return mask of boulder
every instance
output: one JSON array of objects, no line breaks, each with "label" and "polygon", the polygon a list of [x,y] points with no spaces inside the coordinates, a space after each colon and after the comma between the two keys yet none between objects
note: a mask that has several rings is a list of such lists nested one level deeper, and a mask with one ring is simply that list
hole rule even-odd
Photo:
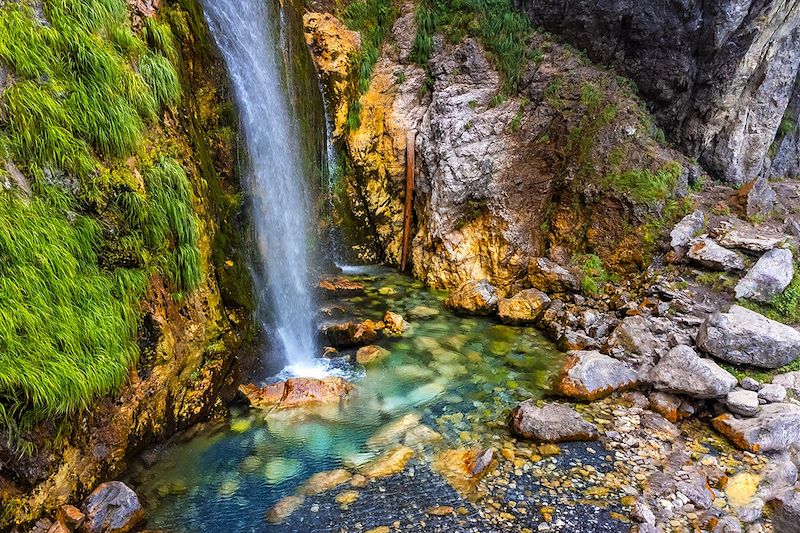
[{"label": "boulder", "polygon": [[390,354],[389,350],[376,345],[368,345],[358,349],[356,353],[356,362],[360,364],[365,365],[384,358]]},{"label": "boulder", "polygon": [[759,382],[753,378],[748,376],[742,379],[739,384],[742,388],[746,390],[757,391],[759,390],[761,386]]},{"label": "boulder", "polygon": [[598,431],[594,425],[586,421],[575,411],[566,405],[551,403],[540,408],[535,405],[534,401],[529,399],[522,402],[515,408],[511,415],[511,428],[514,433],[525,438],[543,442],[556,442],[594,440],[598,438]]},{"label": "boulder", "polygon": [[360,323],[352,322],[348,322],[328,325],[323,328],[323,332],[327,339],[330,345],[336,348],[349,348],[357,346],[362,346],[374,342],[378,337],[379,331],[383,328],[383,324],[375,322],[371,320],[366,320]]},{"label": "boulder", "polygon": [[794,275],[794,262],[791,250],[777,248],[766,252],[737,284],[735,288],[736,298],[746,298],[768,303],[776,296],[782,293],[790,283]]},{"label": "boulder", "polygon": [[720,234],[717,239],[719,244],[727,248],[734,248],[756,253],[763,253],[783,245],[789,241],[788,236],[754,227],[748,224],[740,223],[733,225],[729,223],[723,223],[723,227],[716,232]]},{"label": "boulder", "polygon": [[301,506],[305,500],[305,496],[289,495],[291,496],[286,496],[277,502],[266,514],[266,520],[272,524],[278,524],[283,522]]},{"label": "boulder", "polygon": [[678,249],[686,247],[690,241],[698,235],[703,229],[705,225],[705,216],[703,212],[699,210],[695,211],[687,215],[679,221],[670,233],[671,242],[670,244],[672,248]]},{"label": "boulder", "polygon": [[239,393],[253,408],[289,408],[321,403],[337,403],[348,395],[352,390],[352,384],[340,377],[333,376],[322,379],[312,378],[291,378],[285,381],[271,384],[261,387],[251,384],[243,384],[239,386]]},{"label": "boulder", "polygon": [[414,450],[406,446],[399,445],[384,452],[362,468],[361,474],[369,478],[375,478],[386,477],[403,471],[407,463],[414,455]]},{"label": "boulder", "polygon": [[383,318],[384,326],[383,332],[385,335],[394,337],[402,335],[409,326],[409,325],[401,315],[387,310]]},{"label": "boulder", "polygon": [[800,355],[800,332],[790,327],[767,318],[760,314],[735,304],[727,313],[718,312],[711,315],[701,324],[696,340],[698,347],[707,353],[719,359],[737,364],[743,364],[765,368],[777,368],[788,364]]},{"label": "boulder", "polygon": [[695,408],[676,395],[665,392],[656,391],[649,394],[647,398],[649,402],[649,408],[674,424],[675,423],[691,415]]},{"label": "boulder", "polygon": [[486,279],[480,280],[473,280],[463,283],[452,292],[445,302],[446,306],[458,312],[476,315],[487,315],[491,314],[497,310],[498,298],[496,288],[490,284]]},{"label": "boulder", "polygon": [[580,282],[577,276],[560,265],[544,257],[539,257],[531,260],[528,265],[528,279],[533,287],[548,293],[557,293],[576,292],[580,290]]},{"label": "boulder", "polygon": [[663,350],[664,346],[655,336],[650,329],[648,320],[642,316],[636,315],[627,317],[620,322],[610,335],[608,342],[608,349],[615,357],[619,351],[620,358],[639,365],[651,365],[657,358],[659,351]]},{"label": "boulder", "polygon": [[59,507],[55,516],[57,522],[64,524],[69,531],[73,531],[82,525],[86,518],[85,514],[83,513],[77,508],[71,505],[66,504]]},{"label": "boulder", "polygon": [[787,395],[786,388],[779,384],[771,383],[763,386],[757,393],[759,400],[763,400],[767,403],[779,403],[784,401]]},{"label": "boulder", "polygon": [[774,384],[782,385],[787,391],[800,396],[800,371],[794,371],[776,375],[771,382]]},{"label": "boulder", "polygon": [[595,351],[578,351],[568,353],[565,360],[561,371],[555,378],[553,382],[553,391],[558,394],[582,400],[594,400],[607,396],[613,392],[634,387],[637,382],[637,375],[627,364]]},{"label": "boulder", "polygon": [[735,252],[722,247],[707,236],[701,236],[690,241],[687,256],[695,263],[709,269],[720,271],[743,270],[745,266],[742,258]]},{"label": "boulder", "polygon": [[776,533],[795,533],[800,530],[800,494],[794,491],[790,491],[781,497],[776,499],[771,502],[772,510],[771,516],[773,528]]},{"label": "boulder", "polygon": [[751,418],[737,418],[730,414],[723,414],[713,419],[712,423],[715,429],[724,435],[735,445],[741,449],[753,452],[764,452],[786,450],[791,446],[800,444],[800,406],[786,403],[774,403],[762,406],[757,415]]},{"label": "boulder", "polygon": [[671,349],[650,372],[648,378],[655,389],[678,394],[683,394],[696,398],[705,399],[722,397],[729,393],[737,384],[737,379],[710,359],[702,358],[689,346],[680,345]]},{"label": "boulder", "polygon": [[510,298],[501,298],[498,303],[498,315],[501,321],[508,324],[527,324],[536,322],[549,305],[551,301],[547,295],[537,289],[532,288],[520,291]]},{"label": "boulder", "polygon": [[352,477],[352,473],[344,468],[337,469],[319,472],[311,476],[297,491],[299,495],[310,496],[320,494],[337,487],[349,481]]},{"label": "boulder", "polygon": [[145,512],[135,492],[122,482],[118,481],[111,481],[100,484],[84,501],[81,508],[86,517],[79,529],[84,533],[123,533],[133,530],[145,517]]},{"label": "boulder", "polygon": [[355,282],[343,277],[338,277],[321,280],[318,284],[318,288],[322,293],[334,296],[350,296],[363,294],[366,291],[364,285],[357,282]]},{"label": "boulder", "polygon": [[754,416],[759,410],[760,406],[757,392],[740,389],[735,389],[728,393],[725,399],[725,404],[732,413],[747,417]]}]

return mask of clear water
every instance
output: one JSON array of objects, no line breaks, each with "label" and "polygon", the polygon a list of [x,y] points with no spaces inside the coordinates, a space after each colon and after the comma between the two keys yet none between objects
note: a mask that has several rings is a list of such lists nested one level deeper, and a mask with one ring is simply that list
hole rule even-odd
[{"label": "clear water", "polygon": [[157,464],[147,468],[142,465],[132,468],[129,480],[143,499],[149,515],[149,527],[172,532],[209,531],[242,532],[271,530],[264,517],[267,510],[316,472],[367,461],[376,452],[365,443],[380,427],[412,411],[420,415],[424,423],[444,435],[439,447],[487,445],[505,431],[503,427],[508,411],[519,401],[537,395],[559,352],[533,328],[504,327],[490,319],[457,317],[442,307],[443,293],[426,291],[421,284],[385,268],[362,268],[348,277],[366,284],[366,294],[328,303],[331,307],[340,307],[338,320],[371,318],[378,321],[388,308],[405,316],[412,326],[403,337],[378,341],[391,355],[365,368],[351,362],[352,351],[328,363],[355,383],[355,390],[344,406],[278,412],[265,417],[264,412],[239,408],[228,421],[163,451]]},{"label": "clear water", "polygon": [[280,51],[286,48],[284,30],[286,22],[278,3],[261,0],[203,0],[204,11],[210,31],[223,56],[235,94],[248,155],[249,167],[246,180],[251,199],[256,237],[262,263],[256,284],[260,306],[259,318],[265,330],[271,333],[272,357],[279,357],[298,368],[310,367],[318,353],[314,321],[314,307],[308,276],[309,211],[308,184],[301,155],[302,147],[298,117],[288,96],[287,86],[295,83]]}]

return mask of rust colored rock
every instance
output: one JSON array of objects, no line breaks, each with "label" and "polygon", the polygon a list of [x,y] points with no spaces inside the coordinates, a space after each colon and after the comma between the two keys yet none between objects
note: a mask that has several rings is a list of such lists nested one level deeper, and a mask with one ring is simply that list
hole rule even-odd
[{"label": "rust colored rock", "polygon": [[526,324],[536,322],[549,305],[551,300],[546,294],[534,288],[520,291],[510,298],[501,298],[498,303],[498,314],[502,322],[510,324]]},{"label": "rust colored rock", "polygon": [[62,522],[56,521],[51,525],[49,529],[47,529],[47,533],[71,533],[72,530],[66,527]]},{"label": "rust colored rock", "polygon": [[450,296],[445,301],[445,305],[450,308],[460,313],[475,315],[489,315],[497,310],[498,300],[496,288],[484,279],[482,280],[471,280],[464,283],[451,292]]},{"label": "rust colored rock", "polygon": [[553,391],[559,394],[573,398],[591,401],[605,397],[615,391],[625,390],[634,387],[637,382],[636,373],[624,363],[595,351],[578,351],[569,353],[559,374],[553,381]]},{"label": "rust colored rock", "polygon": [[336,469],[334,470],[320,472],[311,476],[299,489],[299,493],[307,496],[319,494],[327,491],[345,483],[351,480],[353,476],[350,472],[344,469]]},{"label": "rust colored rock", "polygon": [[377,323],[371,320],[366,320],[360,323],[350,322],[330,325],[326,327],[324,331],[330,345],[336,348],[347,348],[369,344],[377,340],[379,332],[385,326],[381,323]]},{"label": "rust colored rock", "polygon": [[111,481],[99,485],[83,502],[82,509],[87,517],[78,530],[82,533],[125,533],[134,529],[145,517],[145,512],[135,492],[122,482],[118,481]]},{"label": "rust colored rock", "polygon": [[87,516],[74,506],[70,505],[62,505],[57,511],[55,516],[57,521],[60,522],[67,527],[69,531],[73,531],[82,525]]},{"label": "rust colored rock", "polygon": [[762,406],[757,415],[750,418],[737,418],[727,413],[720,415],[712,420],[713,427],[729,439],[734,445],[743,450],[754,452],[765,452],[787,450],[800,444],[800,407],[794,404],[782,403],[775,403]]},{"label": "rust colored rock", "polygon": [[283,382],[276,383],[260,388],[252,384],[244,384],[239,386],[239,391],[249,403],[252,408],[268,408],[272,407],[285,408],[304,406],[309,404],[338,402],[352,391],[353,385],[340,377],[329,377],[324,379],[308,378],[291,378]]},{"label": "rust colored rock", "polygon": [[349,296],[363,294],[365,290],[364,285],[342,277],[338,277],[336,278],[324,279],[318,283],[318,288],[324,293],[335,296]]},{"label": "rust colored rock", "polygon": [[283,522],[301,506],[305,499],[303,496],[286,496],[276,503],[266,514],[266,519],[269,523],[276,524]]}]

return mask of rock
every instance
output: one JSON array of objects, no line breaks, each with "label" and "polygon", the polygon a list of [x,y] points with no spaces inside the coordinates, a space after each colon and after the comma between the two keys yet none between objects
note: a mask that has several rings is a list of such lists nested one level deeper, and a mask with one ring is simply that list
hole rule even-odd
[{"label": "rock", "polygon": [[755,417],[738,419],[729,414],[720,415],[712,420],[713,427],[727,437],[735,445],[741,449],[753,452],[768,452],[788,449],[790,446],[800,444],[800,407],[792,404],[781,403],[763,405]]},{"label": "rock", "polygon": [[410,447],[419,446],[442,440],[442,435],[426,425],[422,424],[410,429],[405,435],[403,439],[403,444]]},{"label": "rock", "polygon": [[761,386],[759,382],[753,378],[748,376],[741,380],[739,384],[742,389],[753,391],[758,391]]},{"label": "rock", "polygon": [[239,386],[239,393],[247,400],[251,407],[258,408],[289,408],[321,403],[337,403],[347,396],[353,389],[352,384],[339,377],[333,376],[322,379],[310,378],[291,378],[283,382],[276,383],[260,388],[252,384],[243,384]]},{"label": "rock", "polygon": [[553,403],[546,404],[541,408],[537,407],[532,400],[525,400],[518,405],[511,414],[511,428],[514,433],[525,438],[541,442],[557,442],[591,440],[597,439],[599,435],[596,427],[582,418],[577,412],[565,405]]},{"label": "rock", "polygon": [[673,440],[680,435],[680,430],[671,422],[656,412],[646,411],[641,414],[641,422],[642,428],[646,430],[651,434],[655,432],[659,433],[671,440]]},{"label": "rock", "polygon": [[782,497],[771,501],[773,511],[771,517],[774,530],[777,533],[797,533],[800,529],[800,493],[792,491]]},{"label": "rock", "polygon": [[313,475],[298,489],[298,493],[305,496],[317,495],[332,489],[347,482],[352,478],[352,474],[347,470],[341,468],[328,471],[319,472]]},{"label": "rock", "polygon": [[705,399],[722,397],[729,393],[737,384],[736,378],[711,360],[699,357],[691,347],[680,345],[670,350],[656,365],[650,372],[648,378],[655,389],[678,394],[683,394],[696,398]]},{"label": "rock", "polygon": [[375,478],[386,477],[403,471],[407,463],[414,455],[414,450],[406,446],[396,446],[379,455],[376,459],[369,463],[361,470],[361,474],[369,478]]},{"label": "rock", "polygon": [[762,302],[769,302],[776,296],[782,293],[791,282],[794,275],[794,262],[791,250],[777,248],[766,252],[737,284],[735,288],[736,299],[747,298]]},{"label": "rock", "polygon": [[800,333],[793,328],[769,319],[760,314],[734,304],[727,313],[718,312],[713,314],[702,323],[696,339],[697,345],[705,352],[719,359],[737,364],[743,364],[766,368],[777,368],[788,364],[800,355]]},{"label": "rock", "polygon": [[741,524],[739,520],[732,516],[722,516],[716,523],[712,530],[711,529],[712,533],[742,533],[742,529]]},{"label": "rock", "polygon": [[754,416],[758,411],[760,406],[758,399],[758,393],[741,389],[737,389],[728,393],[725,399],[725,403],[727,407],[731,412],[744,416]]},{"label": "rock", "polygon": [[336,277],[338,278],[333,278],[321,280],[318,284],[318,288],[324,293],[334,296],[351,296],[364,294],[365,289],[363,284],[355,282],[343,277]]},{"label": "rock", "polygon": [[349,322],[325,326],[323,332],[326,336],[330,345],[336,348],[347,348],[369,344],[375,341],[378,337],[378,333],[383,324],[376,323],[371,320],[366,320],[359,323]]},{"label": "rock", "polygon": [[446,306],[458,312],[475,315],[487,315],[491,314],[497,310],[498,300],[496,288],[490,284],[486,279],[480,280],[473,280],[463,283],[453,291],[445,301]]},{"label": "rock", "polygon": [[691,415],[694,411],[693,407],[677,396],[669,393],[656,391],[651,393],[648,397],[651,410],[659,414],[669,421],[675,423]]},{"label": "rock", "polygon": [[686,216],[680,221],[676,225],[670,233],[671,242],[670,244],[672,248],[677,249],[683,248],[687,246],[689,242],[701,232],[705,226],[705,216],[703,212],[699,210],[698,209]]},{"label": "rock", "polygon": [[706,268],[720,271],[743,270],[745,266],[743,259],[735,252],[722,247],[707,236],[701,236],[690,241],[687,256],[694,262]]},{"label": "rock", "polygon": [[643,524],[655,525],[655,515],[649,506],[645,503],[639,500],[638,499],[631,510],[631,517],[636,521]]},{"label": "rock", "polygon": [[553,391],[558,394],[582,400],[594,400],[607,396],[613,392],[634,387],[637,381],[637,374],[624,363],[595,351],[568,352],[561,371],[555,378],[553,382]]},{"label": "rock", "polygon": [[578,292],[580,289],[580,283],[577,276],[558,264],[544,257],[539,257],[531,260],[528,265],[528,279],[532,286],[535,288],[548,293],[555,293]]},{"label": "rock", "polygon": [[765,384],[757,393],[759,399],[763,399],[768,403],[779,403],[784,401],[787,395],[786,388],[778,384]]},{"label": "rock", "polygon": [[639,365],[649,366],[654,362],[663,346],[650,330],[648,321],[644,317],[638,315],[625,317],[612,332],[608,342],[609,351],[613,354],[620,350],[624,352],[620,358]]},{"label": "rock", "polygon": [[426,514],[433,516],[441,516],[452,515],[455,511],[453,507],[449,506],[434,506],[428,508],[425,510]]},{"label": "rock", "polygon": [[409,325],[401,315],[387,310],[384,316],[383,321],[385,326],[383,332],[385,335],[394,337],[402,335],[409,326]]},{"label": "rock", "polygon": [[123,533],[133,530],[145,517],[145,513],[135,492],[122,482],[118,481],[111,481],[100,484],[84,501],[81,508],[86,517],[81,527],[81,531],[87,533]]},{"label": "rock", "polygon": [[753,181],[747,184],[743,187],[741,192],[746,194],[746,214],[751,217],[759,215],[764,216],[769,216],[775,209],[777,198],[777,194],[765,176],[761,175]]},{"label": "rock", "polygon": [[773,378],[772,383],[783,386],[787,391],[800,396],[800,371],[793,371],[777,375]]},{"label": "rock", "polygon": [[681,482],[676,485],[676,489],[682,493],[689,501],[699,509],[708,509],[712,507],[713,500],[715,497],[714,491],[708,485],[704,475],[702,478],[694,478],[690,481]]},{"label": "rock", "polygon": [[536,322],[549,305],[551,300],[546,294],[534,288],[520,291],[510,298],[501,298],[498,303],[498,315],[501,321],[508,324],[526,324]]},{"label": "rock", "polygon": [[86,518],[86,515],[77,508],[71,505],[61,505],[58,509],[55,516],[56,520],[64,525],[69,531],[73,531],[77,529],[82,525]]},{"label": "rock", "polygon": [[413,308],[409,311],[409,315],[413,318],[420,319],[429,319],[440,314],[440,310],[427,306],[421,305]]},{"label": "rock", "polygon": [[371,449],[380,449],[399,442],[403,436],[411,429],[420,425],[420,417],[415,413],[408,413],[403,416],[379,428],[366,442],[367,446]]},{"label": "rock", "polygon": [[722,229],[716,230],[719,234],[718,239],[719,244],[727,248],[731,248],[740,249],[756,253],[763,253],[774,249],[787,243],[789,239],[788,236],[768,231],[754,227],[748,224],[739,223],[735,225],[723,223]]},{"label": "rock", "polygon": [[356,353],[356,362],[360,364],[365,365],[381,359],[389,355],[390,354],[389,350],[376,345],[368,345],[358,349]]},{"label": "rock", "polygon": [[269,523],[278,524],[283,522],[301,506],[305,500],[305,496],[286,496],[280,500],[267,512],[266,519]]},{"label": "rock", "polygon": [[470,470],[472,476],[477,476],[483,472],[492,462],[494,457],[494,449],[488,448],[479,454],[478,454],[473,463]]}]

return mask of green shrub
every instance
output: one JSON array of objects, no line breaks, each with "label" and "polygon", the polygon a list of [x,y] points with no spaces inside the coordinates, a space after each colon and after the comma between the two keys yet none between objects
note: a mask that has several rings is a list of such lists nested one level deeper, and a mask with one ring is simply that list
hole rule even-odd
[{"label": "green shrub", "polygon": [[780,294],[774,297],[768,304],[764,304],[750,300],[743,300],[739,302],[744,306],[760,313],[774,320],[789,324],[795,324],[800,322],[800,274],[795,273],[793,279],[784,291]]},{"label": "green shrub", "polygon": [[615,279],[606,270],[603,265],[601,258],[595,254],[588,254],[578,258],[583,272],[583,276],[581,280],[581,288],[584,293],[589,296],[598,296],[601,292],[603,285]]},{"label": "green shrub", "polygon": [[606,185],[617,192],[628,195],[635,201],[640,203],[651,204],[657,201],[665,200],[672,193],[683,170],[680,164],[674,161],[664,165],[659,171],[652,171],[648,169],[630,169],[623,172],[610,174],[606,180]]},{"label": "green shrub", "polygon": [[381,45],[386,34],[390,28],[396,15],[391,0],[356,0],[347,6],[342,13],[342,20],[352,30],[360,32],[361,38],[361,50],[354,59],[357,69],[359,90],[363,93],[368,90],[374,66],[378,59]]}]

